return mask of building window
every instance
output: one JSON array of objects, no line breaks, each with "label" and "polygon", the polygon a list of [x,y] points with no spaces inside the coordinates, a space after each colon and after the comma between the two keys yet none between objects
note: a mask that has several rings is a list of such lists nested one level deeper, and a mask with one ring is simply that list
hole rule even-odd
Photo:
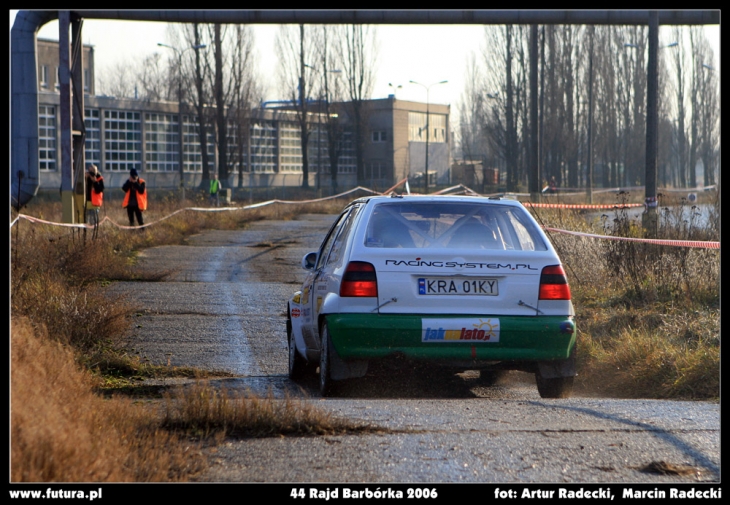
[{"label": "building window", "polygon": [[366,177],[373,181],[385,178],[385,163],[378,161],[374,161],[366,164]]},{"label": "building window", "polygon": [[301,146],[300,128],[298,124],[293,122],[281,122],[279,132],[281,140],[280,143],[280,166],[281,172],[302,173],[303,157]]},{"label": "building window", "polygon": [[[251,125],[250,130],[250,156],[249,171],[256,173],[274,173],[277,165],[278,152],[277,145],[277,130],[274,122],[262,121]],[[292,158],[298,158],[299,162],[299,172],[301,172],[301,150],[298,146],[296,139],[292,137],[291,124],[281,123],[282,129],[282,151],[286,148],[288,149],[287,154],[289,163],[292,163]],[[297,170],[294,168],[290,168],[290,173]],[[282,165],[284,156],[282,152]]]},{"label": "building window", "polygon": [[40,84],[41,88],[48,88],[48,66],[43,64],[40,68]]},{"label": "building window", "polygon": [[[199,135],[199,124],[197,116],[183,116],[183,165],[185,173],[202,173],[202,152]],[[214,169],[215,164],[215,142],[214,133],[209,129],[206,134],[206,145],[208,156],[208,170]]]},{"label": "building window", "polygon": [[60,89],[60,67],[58,66],[56,67],[55,78],[55,89],[58,90]]},{"label": "building window", "polygon": [[140,170],[142,145],[141,134],[141,121],[140,112],[108,110],[104,110],[104,165],[107,170],[118,171],[127,171],[133,168]]},{"label": "building window", "polygon": [[55,107],[51,106],[39,106],[39,130],[38,134],[39,156],[39,168],[42,170],[56,170],[56,124]]},{"label": "building window", "polygon": [[372,142],[375,143],[386,142],[387,140],[387,132],[385,131],[373,131],[372,134]]},{"label": "building window", "polygon": [[328,139],[326,129],[326,124],[322,123],[312,124],[312,131],[309,138],[308,148],[309,156],[309,167],[310,173],[316,172],[327,173],[329,170],[329,158]]},{"label": "building window", "polygon": [[173,172],[179,170],[179,149],[178,116],[170,114],[145,113],[145,154],[146,170],[158,172]]},{"label": "building window", "polygon": [[353,135],[351,131],[345,131],[338,143],[340,155],[337,161],[338,174],[352,174],[356,173],[356,159],[353,139]]},{"label": "building window", "polygon": [[88,69],[84,69],[83,76],[84,81],[83,84],[83,88],[85,92],[89,92],[90,90],[90,82],[89,71]]},{"label": "building window", "polygon": [[86,131],[85,142],[85,160],[87,164],[96,164],[101,170],[101,142],[100,117],[98,109],[86,109],[85,112],[84,122]]},{"label": "building window", "polygon": [[[425,142],[427,139],[426,125],[426,113],[409,112],[409,141],[420,142]],[[427,141],[434,143],[442,143],[446,141],[445,133],[446,129],[446,116],[432,113],[428,116],[430,124],[430,136]]]}]

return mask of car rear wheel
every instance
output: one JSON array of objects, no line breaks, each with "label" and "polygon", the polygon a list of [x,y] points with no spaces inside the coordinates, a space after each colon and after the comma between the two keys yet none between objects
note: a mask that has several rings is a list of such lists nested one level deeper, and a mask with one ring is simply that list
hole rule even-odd
[{"label": "car rear wheel", "polygon": [[569,398],[572,394],[574,379],[574,377],[567,377],[545,378],[538,372],[535,373],[537,388],[541,398]]},{"label": "car rear wheel", "polygon": [[319,379],[320,377],[320,394],[324,397],[333,396],[335,393],[335,387],[331,375],[330,348],[331,344],[327,324],[324,322],[321,330],[322,344],[320,354]]}]

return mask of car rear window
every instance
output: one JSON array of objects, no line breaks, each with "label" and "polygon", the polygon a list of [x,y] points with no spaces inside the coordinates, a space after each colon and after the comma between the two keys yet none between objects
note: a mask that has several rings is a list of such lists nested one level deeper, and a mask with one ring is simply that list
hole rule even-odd
[{"label": "car rear window", "polygon": [[366,247],[397,248],[425,248],[440,247],[470,249],[514,250],[530,250],[545,251],[547,247],[539,233],[533,218],[523,208],[480,203],[458,202],[389,202],[379,204],[375,207],[368,222],[365,243]]}]

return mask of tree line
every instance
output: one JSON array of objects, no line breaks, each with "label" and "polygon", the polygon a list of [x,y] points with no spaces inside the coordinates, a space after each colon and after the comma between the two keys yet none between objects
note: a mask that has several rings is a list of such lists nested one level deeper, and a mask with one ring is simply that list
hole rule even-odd
[{"label": "tree line", "polygon": [[[543,180],[554,178],[560,186],[584,187],[588,182],[589,150],[596,175],[595,185],[606,187],[643,185],[645,173],[646,107],[648,28],[644,26],[598,26],[540,25],[538,33],[538,124],[540,173]],[[224,179],[237,171],[242,185],[251,126],[256,122],[265,91],[256,70],[254,34],[250,25],[202,24],[170,24],[167,34],[167,50],[154,53],[133,64],[121,63],[98,79],[102,94],[156,101],[180,101],[183,111],[195,119],[205,182],[213,169]],[[307,188],[311,156],[322,157],[322,145],[332,187],[337,188],[338,163],[347,134],[354,145],[358,184],[365,182],[364,150],[367,137],[367,100],[372,99],[378,51],[377,27],[366,25],[301,25],[281,25],[276,38],[278,100],[295,112],[301,149],[302,185]],[[452,143],[456,158],[481,161],[484,167],[496,167],[505,173],[507,189],[513,192],[528,185],[529,142],[535,134],[530,122],[530,27],[524,25],[486,26],[483,51],[473,54],[465,70],[467,83],[458,105],[459,123],[452,128],[457,141]],[[719,163],[719,76],[711,64],[714,53],[700,26],[671,28],[671,41],[659,44],[658,186],[697,187],[694,167],[702,161],[705,185],[714,184]],[[313,130],[316,134],[317,150],[310,143]],[[217,152],[217,166],[213,166],[213,152]],[[343,128],[343,117],[347,117],[348,129]]]},{"label": "tree line", "polygon": [[[643,26],[578,26],[544,25],[538,30],[538,103],[539,167],[543,182],[554,177],[559,185],[575,188],[587,186],[590,155],[595,170],[594,185],[602,187],[628,187],[644,185],[646,159],[646,114],[648,39],[648,28]],[[505,172],[507,190],[514,191],[527,185],[530,141],[529,90],[529,26],[487,26],[485,30],[485,44],[481,52],[473,55],[467,67],[467,85],[459,105],[460,121],[458,127],[462,159],[480,161],[486,166],[498,167]],[[714,60],[713,50],[701,26],[671,28],[671,40],[659,44],[658,71],[658,183],[660,187],[697,187],[695,168],[702,161],[705,185],[715,184],[719,161],[719,76],[710,63]]]}]

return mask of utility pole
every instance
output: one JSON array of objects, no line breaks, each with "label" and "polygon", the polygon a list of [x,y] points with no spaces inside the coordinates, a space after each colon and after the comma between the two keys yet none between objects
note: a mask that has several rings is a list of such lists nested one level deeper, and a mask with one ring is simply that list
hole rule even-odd
[{"label": "utility pole", "polygon": [[650,11],[649,16],[649,23],[648,38],[649,46],[647,77],[647,107],[646,130],[646,164],[645,187],[645,211],[642,215],[642,226],[649,236],[655,236],[658,222],[657,209],[657,146],[658,136],[657,132],[658,114],[657,100],[658,94],[658,77],[657,72],[658,66],[657,62],[658,54],[658,11]]},{"label": "utility pole", "polygon": [[425,88],[427,92],[427,100],[426,123],[426,136],[425,163],[424,186],[424,194],[428,194],[429,178],[429,151],[430,129],[430,87],[440,84],[444,84],[448,82],[447,80],[440,81],[427,86],[418,82],[411,80],[410,83],[419,85]]}]

